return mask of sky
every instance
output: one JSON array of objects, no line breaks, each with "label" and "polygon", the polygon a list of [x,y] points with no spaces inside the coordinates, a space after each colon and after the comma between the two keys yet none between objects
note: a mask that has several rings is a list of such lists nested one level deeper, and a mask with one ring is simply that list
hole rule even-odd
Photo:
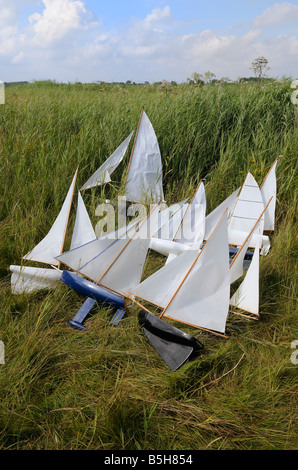
[{"label": "sky", "polygon": [[265,56],[270,66],[268,76],[276,78],[287,77],[298,78],[298,0],[283,2],[263,0],[65,0],[0,0],[0,81],[44,80],[49,79],[61,82],[93,82],[97,81],[118,82],[154,82],[163,80],[185,82],[194,73],[203,74],[209,70],[219,79],[225,77],[236,80],[240,77],[254,76],[250,66],[256,57]]}]

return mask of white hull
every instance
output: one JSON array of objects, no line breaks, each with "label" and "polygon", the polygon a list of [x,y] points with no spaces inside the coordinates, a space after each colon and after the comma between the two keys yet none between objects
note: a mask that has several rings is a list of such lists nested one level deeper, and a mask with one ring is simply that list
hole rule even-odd
[{"label": "white hull", "polygon": [[51,289],[57,287],[61,278],[62,272],[58,270],[49,268],[23,267],[15,265],[10,265],[10,271],[12,272],[11,281],[11,289],[13,294],[29,293],[44,289]]},{"label": "white hull", "polygon": [[151,238],[149,248],[157,252],[162,255],[167,256],[170,254],[177,255],[178,255],[187,250],[191,250],[191,246],[185,244],[172,241],[168,240],[159,239],[155,238]]}]

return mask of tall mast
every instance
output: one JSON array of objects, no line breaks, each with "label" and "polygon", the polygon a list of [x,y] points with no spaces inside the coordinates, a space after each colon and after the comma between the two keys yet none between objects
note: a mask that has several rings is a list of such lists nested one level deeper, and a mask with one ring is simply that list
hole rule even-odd
[{"label": "tall mast", "polygon": [[[70,214],[71,208],[72,203],[75,189],[75,185],[78,173],[79,166],[78,164],[75,175],[75,180],[74,182],[72,194],[70,202],[68,214],[67,218],[67,222],[65,228],[64,234],[63,241],[61,249],[60,256],[63,252],[63,251],[66,235],[67,230],[69,221]],[[60,269],[61,262],[59,260],[58,265],[58,269]]]}]

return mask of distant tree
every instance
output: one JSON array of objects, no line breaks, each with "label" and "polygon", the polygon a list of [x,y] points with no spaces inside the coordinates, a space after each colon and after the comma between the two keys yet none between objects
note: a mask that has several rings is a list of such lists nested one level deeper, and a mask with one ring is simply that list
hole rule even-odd
[{"label": "distant tree", "polygon": [[200,73],[193,72],[191,76],[191,78],[187,78],[187,82],[190,84],[198,84],[203,85],[204,83],[203,79],[203,75],[199,74]]},{"label": "distant tree", "polygon": [[214,80],[216,76],[217,75],[209,71],[208,71],[204,73],[203,79],[205,83],[209,83],[214,82]]},{"label": "distant tree", "polygon": [[161,83],[161,86],[165,88],[169,88],[170,84],[171,83],[167,80],[163,79]]},{"label": "distant tree", "polygon": [[261,56],[260,56],[253,61],[250,68],[254,73],[260,85],[263,78],[267,77],[267,76],[266,72],[271,69],[268,65],[268,61],[265,57]]},{"label": "distant tree", "polygon": [[234,81],[228,77],[222,77],[218,80],[220,84],[221,83],[231,83]]}]

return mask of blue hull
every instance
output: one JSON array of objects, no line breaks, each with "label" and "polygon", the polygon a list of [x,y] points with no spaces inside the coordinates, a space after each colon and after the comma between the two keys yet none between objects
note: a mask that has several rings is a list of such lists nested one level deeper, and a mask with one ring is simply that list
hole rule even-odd
[{"label": "blue hull", "polygon": [[77,292],[84,296],[89,297],[95,300],[99,303],[103,303],[110,306],[114,306],[118,308],[124,308],[124,298],[92,282],[81,277],[74,273],[66,271],[63,271],[61,278],[62,283],[63,282]]},{"label": "blue hull", "polygon": [[73,319],[68,321],[68,324],[75,329],[86,330],[86,328],[83,324],[83,322],[90,311],[96,302],[109,306],[116,307],[117,310],[112,319],[111,322],[116,327],[126,313],[125,307],[124,298],[104,288],[73,273],[64,270],[60,279],[67,285],[80,294],[87,297],[85,301]]}]

